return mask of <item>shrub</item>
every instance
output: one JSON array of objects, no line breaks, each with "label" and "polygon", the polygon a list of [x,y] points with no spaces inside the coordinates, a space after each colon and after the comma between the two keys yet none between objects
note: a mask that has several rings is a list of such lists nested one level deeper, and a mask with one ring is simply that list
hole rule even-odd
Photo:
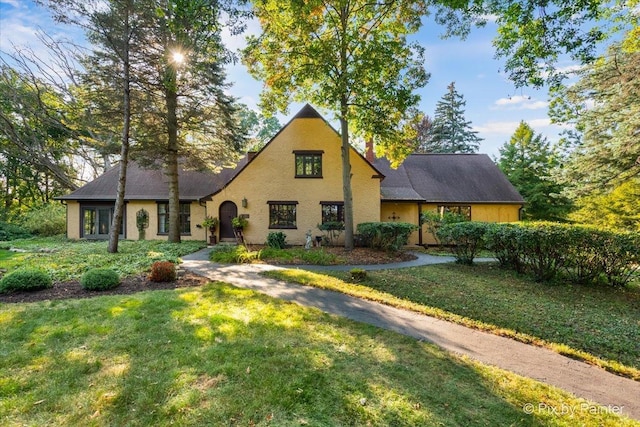
[{"label": "shrub", "polygon": [[52,287],[52,279],[47,273],[41,270],[33,269],[25,269],[21,270],[17,270],[6,275],[0,280],[0,292],[23,291],[33,291]]},{"label": "shrub", "polygon": [[175,281],[177,276],[175,264],[169,261],[157,261],[152,264],[150,275],[148,279],[154,282],[168,282]]},{"label": "shrub", "polygon": [[428,232],[431,233],[439,246],[442,245],[438,237],[438,230],[443,226],[449,224],[468,221],[466,216],[449,212],[445,212],[441,215],[438,211],[425,211],[420,214],[420,223],[425,226]]},{"label": "shrub", "polygon": [[456,258],[456,262],[469,265],[473,264],[473,260],[484,244],[484,237],[489,225],[489,224],[481,222],[474,222],[466,221],[443,225],[437,232],[439,238],[443,244],[452,245],[452,250]]},{"label": "shrub", "polygon": [[286,235],[282,232],[270,232],[267,237],[266,245],[270,248],[277,249],[284,249],[286,246]]},{"label": "shrub", "polygon": [[350,270],[351,281],[352,280],[358,282],[365,280],[367,276],[367,272],[365,270],[357,268],[355,268]]},{"label": "shrub", "polygon": [[24,215],[20,220],[20,225],[31,233],[43,236],[51,236],[64,234],[66,230],[66,210],[64,206],[58,203],[51,203],[33,210]]},{"label": "shrub", "polygon": [[261,258],[261,251],[250,251],[243,245],[231,246],[233,245],[218,245],[210,252],[210,260],[214,262],[225,263],[250,263]]},{"label": "shrub", "polygon": [[484,247],[488,250],[494,253],[501,267],[506,268],[510,268],[520,273],[524,273],[524,262],[522,258],[523,253],[518,246],[518,236],[522,228],[516,224],[500,224],[492,223],[487,225],[484,240]]},{"label": "shrub", "polygon": [[404,246],[408,244],[408,240],[411,233],[419,228],[413,224],[401,222],[369,222],[363,223],[357,225],[357,233],[361,235],[371,248],[380,249],[391,251],[398,251]]},{"label": "shrub", "polygon": [[344,229],[344,222],[338,221],[330,221],[317,225],[317,227],[320,231],[325,232],[324,239],[327,245],[334,245],[340,235]]},{"label": "shrub", "polygon": [[28,230],[20,226],[13,224],[0,221],[0,241],[6,241],[19,239],[32,237]]},{"label": "shrub", "polygon": [[84,273],[80,280],[80,283],[83,289],[99,291],[111,289],[117,287],[120,283],[120,278],[117,272],[113,270],[104,268],[95,268]]}]

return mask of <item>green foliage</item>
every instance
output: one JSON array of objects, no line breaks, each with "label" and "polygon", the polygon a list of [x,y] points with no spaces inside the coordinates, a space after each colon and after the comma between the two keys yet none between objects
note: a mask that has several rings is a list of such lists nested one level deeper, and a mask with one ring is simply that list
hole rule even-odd
[{"label": "green foliage", "polygon": [[240,229],[244,229],[248,225],[248,221],[245,217],[241,216],[237,216],[239,217],[234,217],[232,220],[232,224],[233,228]]},{"label": "green foliage", "polygon": [[288,264],[333,265],[341,263],[341,261],[335,254],[325,251],[324,248],[316,248],[308,250],[300,248],[292,248],[284,250],[270,248],[266,248],[260,251],[260,259],[270,263],[279,264]]},{"label": "green foliage", "polygon": [[369,222],[358,224],[357,231],[364,239],[368,246],[372,248],[393,251],[398,251],[404,246],[408,244],[410,234],[419,228],[413,224],[401,222]]},{"label": "green foliage", "polygon": [[473,264],[473,260],[483,247],[484,241],[484,236],[488,227],[488,223],[479,222],[466,221],[443,225],[437,232],[438,237],[443,245],[451,245],[457,262],[469,265]]},{"label": "green foliage", "polygon": [[350,277],[352,281],[359,282],[365,280],[367,277],[367,273],[364,269],[354,268],[349,271]]},{"label": "green foliage", "polygon": [[573,221],[583,224],[608,229],[620,231],[631,231],[640,232],[640,209],[638,209],[638,204],[640,200],[640,178],[635,178],[616,186],[611,192],[595,192],[589,195],[579,198],[576,203],[578,209],[570,214],[568,218]]},{"label": "green foliage", "polygon": [[286,235],[282,232],[270,232],[267,237],[266,245],[270,248],[277,249],[284,249],[286,246]]},{"label": "green foliage", "polygon": [[210,253],[210,260],[214,262],[223,263],[250,263],[261,258],[261,251],[250,251],[245,245],[216,245]]},{"label": "green foliage", "polygon": [[53,287],[52,286],[52,280],[49,274],[42,270],[24,268],[26,269],[19,269],[5,275],[0,281],[0,293],[15,291],[34,291]]},{"label": "green foliage", "polygon": [[344,230],[345,226],[344,227],[344,222],[338,221],[330,221],[323,223],[316,226],[321,231],[326,232],[324,237],[327,244],[333,245],[340,235]]},{"label": "green foliage", "polygon": [[495,253],[502,266],[532,275],[536,281],[547,281],[555,279],[563,279],[571,283],[605,283],[615,286],[624,286],[632,280],[633,276],[640,267],[640,233],[620,233],[588,227],[548,223],[526,223],[517,225],[513,224],[494,224],[488,227],[485,237],[486,248]]},{"label": "green foliage", "polygon": [[500,148],[500,155],[498,166],[520,193],[526,201],[523,211],[523,219],[542,220],[558,220],[563,219],[571,208],[571,202],[562,194],[564,186],[558,183],[554,175],[560,164],[560,157],[551,147],[548,141],[541,135],[536,135],[532,128],[525,122],[521,122],[509,141]]},{"label": "green foliage", "polygon": [[614,44],[603,57],[583,69],[578,82],[568,87],[557,90],[551,105],[550,114],[556,122],[565,123],[576,130],[565,139],[569,152],[560,178],[565,182],[574,196],[582,196],[607,194],[620,185],[637,178],[640,173],[640,144],[638,144],[638,129],[640,129],[640,83],[637,78],[640,73],[640,52],[624,52],[618,44]]},{"label": "green foliage", "polygon": [[1,221],[0,222],[0,241],[8,241],[17,239],[21,239],[31,237],[31,235],[28,230],[18,225]]},{"label": "green foliage", "polygon": [[435,211],[423,211],[420,215],[420,223],[426,227],[427,231],[431,233],[439,246],[441,243],[438,234],[438,230],[443,226],[447,224],[451,224],[465,221],[469,221],[467,217],[463,215],[450,212],[445,212],[441,214]]},{"label": "green foliage", "polygon": [[108,290],[117,287],[120,283],[120,278],[117,272],[111,269],[101,268],[95,268],[97,269],[92,269],[83,274],[80,280],[80,283],[83,288],[87,290],[96,290],[94,291]]},{"label": "green foliage", "polygon": [[456,91],[454,81],[447,88],[447,92],[437,104],[433,122],[430,131],[430,140],[428,146],[423,145],[421,149],[425,152],[438,153],[473,153],[477,152],[482,138],[476,136],[478,132],[472,130],[471,122],[466,120],[464,116],[464,106],[467,104],[462,95]]},{"label": "green foliage", "polygon": [[121,277],[140,274],[148,272],[153,262],[168,260],[178,263],[181,256],[194,252],[206,246],[203,241],[185,241],[179,244],[175,244],[157,240],[139,241],[125,240],[120,242],[118,253],[114,254],[107,253],[107,241],[75,241],[59,237],[53,238],[40,238],[11,241],[11,246],[26,251],[22,254],[21,262],[24,267],[41,269],[51,272],[54,281],[62,281],[79,280],[83,273],[92,268],[110,268],[117,272]]},{"label": "green foliage", "polygon": [[63,234],[66,232],[66,207],[56,201],[32,210],[21,217],[20,224],[31,233],[45,237]]},{"label": "green foliage", "polygon": [[152,264],[149,279],[154,282],[171,282],[176,280],[177,275],[176,270],[176,266],[173,262],[167,261],[157,261]]}]

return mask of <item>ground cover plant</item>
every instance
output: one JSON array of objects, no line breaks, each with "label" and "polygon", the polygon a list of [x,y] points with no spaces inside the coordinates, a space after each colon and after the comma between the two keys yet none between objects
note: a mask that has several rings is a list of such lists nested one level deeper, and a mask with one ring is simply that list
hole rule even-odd
[{"label": "ground cover plant", "polygon": [[54,281],[61,281],[78,280],[87,271],[93,268],[108,268],[113,270],[122,277],[139,274],[148,271],[153,262],[166,260],[176,262],[182,256],[196,251],[206,246],[205,242],[195,241],[185,241],[179,244],[174,244],[163,241],[135,241],[125,240],[120,242],[118,254],[108,254],[106,241],[74,241],[59,237],[26,239],[10,241],[10,247],[25,251],[19,254],[20,263],[11,263],[8,267],[10,271],[17,268],[36,268],[48,271]]},{"label": "ground cover plant", "polygon": [[298,270],[267,272],[268,276],[338,291],[425,313],[434,316],[551,348],[561,353],[596,364],[616,373],[640,380],[640,287],[632,287],[611,289],[595,286],[541,284],[513,272],[500,269],[494,264],[477,265],[472,267],[456,264],[437,265],[395,270],[369,271],[366,279],[357,285],[352,283],[348,272],[330,272],[319,274]]},{"label": "ground cover plant", "polygon": [[[406,337],[220,283],[200,287],[138,293],[130,296],[104,296],[88,299],[0,305],[0,418],[5,426],[34,425],[125,425],[132,426],[197,425],[260,425],[264,426],[333,425],[419,425],[426,426],[545,425],[632,426],[638,423],[599,408],[558,389],[445,352],[432,345]],[[575,408],[571,414],[560,408]]]}]

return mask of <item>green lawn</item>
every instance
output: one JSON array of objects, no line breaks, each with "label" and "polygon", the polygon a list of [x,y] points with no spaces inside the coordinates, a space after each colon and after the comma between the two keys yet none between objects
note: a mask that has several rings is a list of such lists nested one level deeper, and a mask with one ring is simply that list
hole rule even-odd
[{"label": "green lawn", "polygon": [[615,288],[541,284],[491,265],[464,266],[456,264],[444,264],[415,268],[369,272],[367,280],[357,285],[349,283],[348,273],[327,273],[335,277],[296,270],[267,273],[269,276],[330,289],[407,308],[481,329],[550,347],[562,353],[600,365],[610,370],[640,380],[640,289],[633,287],[622,289]]},{"label": "green lawn", "polygon": [[[50,238],[24,239],[7,242],[0,242],[0,247],[5,248],[12,247],[28,251],[14,255],[20,257],[19,262],[12,258],[6,262],[7,267],[10,271],[18,267],[43,269],[49,272],[54,280],[62,281],[79,279],[82,274],[92,268],[111,268],[115,270],[122,276],[134,275],[148,270],[153,262],[159,260],[168,260],[177,261],[179,257],[193,252],[205,247],[205,242],[197,241],[186,241],[179,244],[172,244],[165,241],[120,241],[118,254],[108,254],[106,241],[74,241],[58,237]],[[7,252],[2,250],[0,256]],[[4,267],[6,261],[1,261]]]},{"label": "green lawn", "polygon": [[198,288],[146,292],[125,296],[103,296],[90,299],[0,305],[0,416],[3,426],[35,425],[140,426],[188,425],[327,426],[351,425],[492,426],[616,426],[640,424],[594,408],[555,388],[443,352],[436,347],[416,340],[220,283]]}]

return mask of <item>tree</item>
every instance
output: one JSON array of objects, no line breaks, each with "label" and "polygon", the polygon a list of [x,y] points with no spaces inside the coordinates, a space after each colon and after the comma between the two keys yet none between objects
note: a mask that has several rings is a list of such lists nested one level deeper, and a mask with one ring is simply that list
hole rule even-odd
[{"label": "tree", "polygon": [[424,115],[419,122],[415,126],[416,135],[415,150],[416,153],[430,153],[435,152],[436,147],[434,146],[433,135],[433,121],[428,115]]},{"label": "tree", "polygon": [[453,2],[447,1],[436,2],[436,21],[447,28],[445,35],[466,37],[470,32],[472,26],[484,26],[488,17],[495,17],[499,32],[494,40],[497,56],[506,59],[505,70],[511,80],[518,86],[532,85],[539,87],[545,84],[552,86],[559,85],[568,73],[557,65],[570,60],[580,64],[589,64],[596,59],[603,42],[626,34],[625,44],[630,49],[638,49],[637,35],[640,16],[637,12],[638,0],[616,0],[612,1],[594,0],[577,1],[569,0],[469,0]]},{"label": "tree", "polygon": [[477,136],[477,132],[472,130],[470,121],[466,121],[464,115],[464,106],[467,104],[462,95],[457,92],[455,88],[455,81],[448,86],[448,91],[437,104],[431,131],[431,138],[429,146],[430,152],[439,153],[476,153],[479,147],[479,142],[483,140]]},{"label": "tree", "polygon": [[526,122],[521,122],[508,143],[507,141],[500,150],[500,158],[498,162],[498,166],[520,193],[526,201],[523,218],[535,220],[563,220],[570,209],[571,205],[568,199],[561,195],[563,187],[554,180],[553,171],[559,167],[560,160],[558,155],[553,151],[548,141],[540,135],[536,135],[531,127]]},{"label": "tree", "polygon": [[247,145],[250,150],[256,151],[261,149],[269,140],[275,136],[282,126],[275,115],[268,117],[261,113],[254,110],[241,103],[239,114],[241,123],[240,126],[249,137]]},{"label": "tree", "polygon": [[352,250],[354,243],[353,204],[351,187],[350,140],[351,133],[376,140],[378,151],[399,158],[412,150],[398,146],[398,141],[407,142],[407,133],[416,133],[411,128],[413,107],[419,99],[414,90],[426,84],[428,77],[422,66],[422,49],[407,42],[407,36],[417,31],[421,24],[421,16],[427,13],[427,1],[372,2],[365,0],[350,0],[291,2],[268,0],[254,3],[255,14],[260,21],[263,32],[259,37],[250,37],[243,58],[251,74],[266,83],[261,99],[263,109],[284,111],[292,100],[304,100],[333,111],[340,123],[345,231],[345,249]]},{"label": "tree", "polygon": [[640,211],[638,208],[638,201],[640,201],[640,178],[636,177],[617,186],[611,192],[598,192],[579,198],[576,202],[578,209],[569,215],[569,219],[584,224],[605,228],[624,231],[631,231],[640,232]]},{"label": "tree", "polygon": [[551,114],[554,121],[571,125],[576,129],[567,139],[571,144],[561,180],[569,185],[572,195],[584,195],[604,189],[609,191],[623,183],[631,180],[640,175],[640,144],[638,140],[640,131],[640,51],[631,53],[625,51],[616,43],[608,50],[607,55],[582,71],[578,82],[572,86],[558,89],[551,106]]}]

